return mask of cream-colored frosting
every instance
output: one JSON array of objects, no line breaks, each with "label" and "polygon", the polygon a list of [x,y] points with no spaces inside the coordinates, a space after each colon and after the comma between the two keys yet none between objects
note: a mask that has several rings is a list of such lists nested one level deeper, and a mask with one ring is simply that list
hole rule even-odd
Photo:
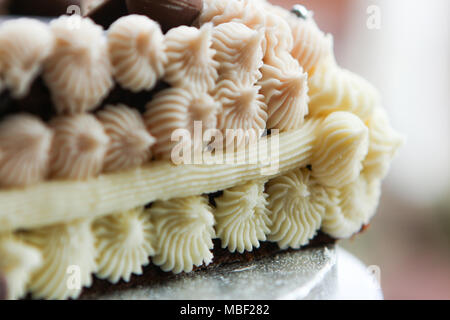
[{"label": "cream-colored frosting", "polygon": [[313,74],[308,80],[310,101],[309,102],[309,111],[311,116],[325,116],[336,111],[348,111],[358,115],[364,122],[370,117],[373,111],[380,103],[379,95],[376,89],[364,79],[359,76],[337,66],[333,56],[331,55],[321,61]]},{"label": "cream-colored frosting", "polygon": [[142,275],[142,266],[148,265],[150,261],[148,257],[154,254],[154,250],[152,245],[153,231],[149,215],[145,212],[143,206],[130,210],[108,216],[100,219],[95,222],[93,226],[94,234],[96,238],[96,245],[98,270],[96,276],[102,279],[108,279],[111,283],[116,283],[121,279],[128,282],[132,274]]},{"label": "cream-colored frosting", "polygon": [[114,69],[115,78],[121,86],[135,92],[152,89],[156,83],[164,74],[164,66],[167,62],[167,56],[165,50],[165,44],[163,35],[159,25],[145,16],[135,15],[130,15],[117,19],[111,26],[108,31],[108,41],[110,58]]},{"label": "cream-colored frosting", "polygon": [[153,263],[161,267],[162,271],[172,271],[173,273],[188,272],[192,271],[194,266],[208,265],[212,260],[213,256],[210,250],[214,247],[212,240],[215,236],[214,227],[214,217],[205,197],[201,196],[193,196],[195,197],[180,198],[164,201],[159,200],[153,203],[151,207],[148,211],[154,229],[155,241],[153,246],[155,249],[155,255],[153,258]]},{"label": "cream-colored frosting", "polygon": [[368,129],[362,121],[358,117],[351,113],[347,112],[334,112],[325,118],[315,144],[314,149],[314,154],[311,160],[312,169],[312,173],[319,182],[326,186],[339,187],[351,182],[355,180],[360,174],[362,167],[362,162],[367,154],[369,146],[369,138]]},{"label": "cream-colored frosting", "polygon": [[289,52],[293,49],[293,37],[289,26],[286,20],[275,14],[265,10],[265,22],[264,26],[265,36],[265,51],[264,62],[271,65],[281,67],[276,61],[280,59],[279,56],[280,53]]},{"label": "cream-colored frosting", "polygon": [[211,21],[215,26],[229,22],[236,22],[241,23],[253,29],[261,28],[265,23],[265,16],[263,11],[256,1],[250,0],[240,1],[242,0],[230,0],[226,1],[220,0],[205,0],[203,8],[199,18],[199,23],[202,25]]},{"label": "cream-colored frosting", "polygon": [[292,32],[294,44],[291,53],[294,58],[298,60],[304,71],[311,75],[314,71],[315,68],[323,59],[332,54],[333,44],[333,40],[331,35],[325,35],[317,26],[312,18],[305,19],[299,18],[293,15],[290,15],[287,20]]},{"label": "cream-colored frosting", "polygon": [[[236,83],[232,80],[223,80],[218,84],[215,98],[221,105],[221,109],[218,115],[218,127],[223,133],[226,140],[224,145],[229,144],[233,144],[237,147],[243,144],[256,141],[261,135],[262,130],[266,128],[266,123],[268,116],[267,111],[267,107],[264,101],[264,97],[259,92],[260,87],[250,85],[244,86],[240,83]],[[246,135],[236,135],[236,131],[226,131],[229,129],[243,129]]]},{"label": "cream-colored frosting", "polygon": [[308,243],[316,234],[320,228],[323,216],[324,216],[328,206],[336,205],[338,199],[333,196],[332,191],[318,183],[311,175],[309,169],[295,169],[269,181],[266,186],[266,191],[269,195],[268,200],[268,206],[272,223],[269,240],[277,242],[281,249],[292,248],[298,248]]},{"label": "cream-colored frosting", "polygon": [[202,196],[193,196],[195,197],[180,198],[164,201],[158,201],[154,202],[148,211],[154,228],[155,240],[154,244],[155,252],[153,259],[153,263],[161,267],[163,271],[170,271],[176,274],[182,272],[188,272],[192,271],[194,266],[207,265],[212,261],[213,256],[210,250],[214,247],[212,240],[215,236],[214,225],[214,217],[209,206],[206,198]]},{"label": "cream-colored frosting", "polygon": [[[223,190],[262,177],[270,178],[299,167],[304,167],[310,164],[317,135],[321,127],[321,121],[317,119],[307,119],[301,129],[289,132],[283,132],[278,135],[272,134],[243,150],[238,149],[234,155],[235,159],[246,161],[234,166],[229,163],[207,164],[183,164],[175,165],[170,161],[156,161],[140,167],[102,175],[98,178],[81,181],[55,180],[46,182],[21,190],[0,190],[0,232],[19,229],[30,229],[85,218],[101,217],[115,212],[128,210],[160,199],[181,198]],[[275,153],[271,163],[264,161],[260,151],[268,147],[275,146],[280,153]]]},{"label": "cream-colored frosting", "polygon": [[343,187],[338,189],[339,201],[337,205],[330,207],[323,220],[322,227],[322,231],[336,238],[347,238],[361,230],[362,226],[367,224],[374,214],[377,207],[381,190],[381,185],[380,180],[368,180],[365,175],[361,175],[353,182]]},{"label": "cream-colored frosting", "polygon": [[270,223],[269,212],[267,208],[267,195],[264,191],[264,181],[252,181],[247,183],[225,190],[222,196],[215,199],[216,205],[214,212],[216,223],[215,229],[218,237],[221,241],[223,248],[227,248],[231,252],[237,251],[242,254],[245,251],[251,251],[255,248],[259,248],[259,242],[266,240],[267,236],[270,232]]},{"label": "cream-colored frosting", "polygon": [[263,49],[265,62],[267,63],[276,57],[280,51],[291,51],[293,44],[293,39],[289,26],[285,20],[279,16],[273,13],[264,6],[257,0],[231,0],[227,1],[219,0],[209,0],[204,2],[204,7],[199,19],[200,24],[204,24],[210,22],[216,26],[230,22],[234,22],[242,24],[250,28],[264,33]]},{"label": "cream-colored frosting", "polygon": [[363,163],[363,173],[373,178],[383,179],[386,175],[389,169],[392,160],[400,146],[403,144],[404,138],[391,127],[387,113],[383,108],[380,107],[375,109],[371,117],[367,122],[367,125],[369,129],[369,133],[370,141],[368,154]]},{"label": "cream-colored frosting", "polygon": [[263,64],[263,48],[264,32],[253,30],[243,24],[234,22],[228,22],[220,25],[214,28],[213,35],[213,41],[212,48],[217,51],[214,59],[219,62],[219,78],[232,80],[243,84],[252,85],[263,76],[259,70]]},{"label": "cream-colored frosting", "polygon": [[0,124],[0,187],[23,187],[38,183],[46,177],[49,169],[49,155],[53,134],[51,130],[39,119],[30,115],[21,114],[8,117]]},{"label": "cream-colored frosting", "polygon": [[89,19],[75,15],[71,16],[63,16],[51,22],[50,26],[55,38],[55,46],[52,53],[44,65],[44,78],[51,92],[58,114],[74,114],[92,110],[103,100],[113,86],[112,71],[108,53],[108,46],[101,27],[95,24]]},{"label": "cream-colored frosting", "polygon": [[302,72],[301,68],[296,61],[290,55],[286,55],[281,60],[286,60],[286,68],[281,68],[265,64],[261,69],[263,76],[258,83],[261,87],[261,93],[265,96],[265,101],[268,107],[268,114],[267,127],[270,129],[277,129],[284,131],[298,129],[303,124],[305,116],[308,114],[308,95],[307,74]]},{"label": "cream-colored frosting", "polygon": [[[144,120],[148,130],[152,136],[156,137],[157,141],[153,149],[156,157],[164,159],[171,159],[172,149],[179,143],[176,141],[172,141],[172,135],[176,129],[186,129],[190,133],[190,137],[193,141],[194,135],[194,121],[202,121],[202,129],[204,133],[206,130],[216,128],[217,124],[217,116],[220,106],[213,98],[206,93],[192,93],[186,89],[178,88],[170,88],[159,93],[151,100],[147,106],[147,110],[144,116]],[[193,148],[194,142],[190,141]]]},{"label": "cream-colored frosting", "polygon": [[59,178],[83,180],[97,175],[101,172],[105,155],[107,151],[109,139],[104,130],[102,125],[93,115],[87,114],[80,114],[71,116],[63,116],[52,120],[51,125],[54,131],[54,136],[51,154],[51,159],[50,168],[52,177]]},{"label": "cream-colored frosting", "polygon": [[42,228],[22,234],[24,240],[37,248],[42,252],[43,262],[42,266],[33,273],[29,286],[29,290],[34,298],[58,299],[77,298],[81,292],[83,287],[92,285],[92,274],[97,268],[95,260],[95,240],[91,228],[91,223],[89,219],[48,227]]},{"label": "cream-colored frosting", "polygon": [[1,71],[6,85],[10,90],[13,97],[17,98],[21,98],[27,95],[31,84],[41,71],[43,62],[49,55],[53,48],[54,38],[48,26],[44,23],[32,19],[24,18],[10,20],[3,23],[0,27],[0,59]]},{"label": "cream-colored frosting", "polygon": [[103,166],[103,170],[108,172],[121,170],[139,166],[150,160],[152,155],[151,148],[157,140],[147,132],[143,119],[139,112],[135,109],[130,108],[124,105],[109,106],[97,113],[97,117],[102,124],[106,134],[109,138],[109,142]]},{"label": "cream-colored frosting", "polygon": [[42,263],[42,257],[40,252],[35,248],[24,243],[12,234],[4,234],[0,236],[0,273],[6,277],[8,289],[7,292],[7,299],[18,299],[23,297],[27,291],[27,286],[33,271],[40,267]]},{"label": "cream-colored frosting", "polygon": [[219,63],[213,59],[215,51],[212,47],[212,25],[206,24],[199,29],[193,27],[181,26],[170,30],[165,36],[166,52],[168,59],[164,80],[173,86],[186,88],[191,91],[199,92],[207,92],[213,90],[218,76],[217,70]]}]

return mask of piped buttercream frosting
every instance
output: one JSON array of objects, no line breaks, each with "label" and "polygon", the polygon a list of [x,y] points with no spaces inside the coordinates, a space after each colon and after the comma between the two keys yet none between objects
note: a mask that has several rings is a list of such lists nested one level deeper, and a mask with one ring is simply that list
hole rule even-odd
[{"label": "piped buttercream frosting", "polygon": [[359,175],[362,169],[362,162],[365,158],[368,152],[369,144],[369,136],[368,129],[362,121],[358,117],[351,113],[347,112],[334,112],[324,119],[321,129],[316,141],[314,154],[311,160],[312,170],[312,175],[321,183],[326,186],[339,187],[351,182],[355,180]]},{"label": "piped buttercream frosting", "polygon": [[194,197],[181,198],[164,201],[158,201],[154,202],[149,210],[150,218],[154,228],[155,240],[154,244],[155,252],[153,259],[153,263],[161,267],[162,271],[170,271],[174,273],[187,272],[192,271],[194,266],[207,265],[212,261],[213,256],[210,250],[214,247],[212,240],[215,236],[214,225],[214,217],[209,206],[206,198],[202,196],[192,196]]},{"label": "piped buttercream frosting", "polygon": [[124,105],[117,106],[108,106],[97,113],[97,117],[103,126],[105,132],[109,139],[108,147],[103,166],[103,171],[117,171],[139,166],[150,160],[152,155],[151,148],[157,140],[147,131],[142,117],[138,111]]},{"label": "piped buttercream frosting", "polygon": [[23,297],[27,291],[27,286],[30,280],[31,275],[33,271],[40,267],[42,263],[42,256],[40,251],[32,246],[25,244],[17,237],[11,234],[4,234],[0,236],[0,272],[7,278],[8,292],[7,299],[18,299]]},{"label": "piped buttercream frosting", "polygon": [[212,25],[206,24],[199,29],[192,27],[183,26],[172,29],[165,36],[166,53],[168,60],[164,80],[175,87],[182,87],[197,92],[207,92],[213,90],[219,74],[217,70],[219,63],[214,60],[215,51],[212,47]]},{"label": "piped buttercream frosting", "polygon": [[229,79],[243,84],[252,85],[262,77],[260,70],[263,64],[263,47],[264,33],[260,31],[254,30],[249,28],[243,24],[235,22],[230,22],[219,25],[213,29],[213,42],[212,47],[216,52],[214,59],[219,62],[219,75],[221,79]]},{"label": "piped buttercream frosting", "polygon": [[152,242],[153,236],[153,231],[149,215],[145,212],[143,206],[130,210],[108,216],[97,220],[93,225],[94,234],[96,239],[96,245],[98,270],[95,275],[102,279],[108,279],[111,283],[116,283],[121,279],[128,282],[132,274],[142,275],[142,266],[146,265],[150,262],[149,257],[154,254]]},{"label": "piped buttercream frosting", "polygon": [[221,105],[216,101],[207,93],[193,93],[188,90],[180,88],[171,88],[160,92],[149,102],[144,118],[145,123],[148,130],[152,136],[156,137],[157,141],[154,147],[154,151],[157,158],[170,159],[174,147],[178,144],[177,140],[172,139],[172,135],[179,129],[184,129],[189,136],[183,136],[181,143],[189,143],[191,148],[203,148],[203,144],[198,145],[194,143],[194,129],[195,121],[201,121],[201,127],[203,131],[217,128],[217,114]]},{"label": "piped buttercream frosting", "polygon": [[19,114],[4,119],[0,126],[0,187],[23,187],[35,184],[41,181],[47,176],[49,169],[49,155],[52,142],[53,134],[52,130],[40,120],[34,116],[23,114]]},{"label": "piped buttercream frosting", "polygon": [[103,34],[103,29],[87,18],[74,15],[72,16],[64,16],[52,21],[50,25],[55,41],[55,47],[45,63],[43,76],[47,85],[50,89],[57,112],[61,114],[74,114],[92,110],[99,105],[109,92],[113,85],[111,64],[109,59],[107,42]]},{"label": "piped buttercream frosting", "polygon": [[265,241],[270,231],[271,221],[269,217],[269,211],[267,208],[267,195],[264,191],[264,181],[253,181],[231,188],[224,191],[223,195],[215,199],[216,207],[214,214],[216,222],[216,228],[217,237],[221,240],[223,248],[227,248],[231,252],[238,252],[251,251],[255,248],[259,248],[260,241]]},{"label": "piped buttercream frosting", "polygon": [[159,25],[154,21],[144,16],[136,15],[129,15],[119,19],[112,24],[108,31],[108,42],[110,59],[113,66],[115,79],[121,86],[134,92],[152,89],[160,78],[164,75],[164,67],[167,62],[167,56],[165,50],[165,44],[163,35]]},{"label": "piped buttercream frosting", "polygon": [[21,18],[4,22],[0,27],[0,73],[3,77],[6,85],[10,90],[13,97],[20,98],[26,96],[32,83],[41,71],[43,63],[53,50],[54,38],[49,28],[46,24],[33,19],[25,18]]},{"label": "piped buttercream frosting", "polygon": [[92,274],[97,268],[95,258],[95,240],[92,232],[90,219],[88,219],[39,229],[24,233],[22,236],[25,241],[39,249],[42,253],[43,263],[33,274],[30,283],[29,288],[34,298],[58,299],[77,298],[81,292],[84,286],[90,286],[92,282]]},{"label": "piped buttercream frosting", "polygon": [[270,213],[270,217],[272,224],[269,240],[277,242],[281,249],[292,248],[298,248],[308,243],[315,235],[320,228],[327,206],[333,206],[337,203],[337,198],[333,197],[330,190],[322,185],[315,179],[311,176],[311,172],[306,169],[296,169],[273,179],[268,182],[266,186],[266,191],[268,195],[268,206]]},{"label": "piped buttercream frosting", "polygon": [[108,145],[109,139],[102,125],[93,115],[87,114],[80,114],[71,116],[62,116],[52,120],[51,126],[54,131],[54,136],[51,154],[51,175],[56,178],[74,179],[81,180],[93,177],[97,175],[101,172],[105,156],[108,149]]}]

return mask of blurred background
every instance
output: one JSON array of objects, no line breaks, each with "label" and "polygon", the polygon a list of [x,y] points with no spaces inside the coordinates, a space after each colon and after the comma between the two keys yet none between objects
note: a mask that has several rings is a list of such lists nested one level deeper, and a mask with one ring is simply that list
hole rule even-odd
[{"label": "blurred background", "polygon": [[[381,270],[381,283],[386,299],[450,299],[450,176],[449,172],[450,152],[450,1],[446,0],[281,0],[270,0],[289,9],[296,3],[302,4],[314,12],[315,19],[320,28],[334,35],[336,59],[340,65],[357,73],[371,81],[382,93],[384,105],[390,115],[393,127],[407,136],[407,141],[392,165],[389,177],[384,182],[382,198],[377,214],[367,231],[353,240],[344,241],[340,244],[361,259],[366,265],[378,265]],[[378,27],[371,24],[374,14],[381,19]]]}]

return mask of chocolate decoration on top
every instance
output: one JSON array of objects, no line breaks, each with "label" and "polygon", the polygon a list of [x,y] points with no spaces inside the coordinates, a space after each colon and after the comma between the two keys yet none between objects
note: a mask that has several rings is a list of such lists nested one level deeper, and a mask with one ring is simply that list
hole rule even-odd
[{"label": "chocolate decoration on top", "polygon": [[105,0],[103,3],[96,7],[94,9],[87,13],[87,17],[91,18],[95,23],[101,25],[104,29],[108,29],[112,23],[118,19],[123,16],[128,15],[128,12],[125,0]]},{"label": "chocolate decoration on top", "polygon": [[144,15],[158,22],[161,26],[163,32],[166,32],[172,28],[182,25],[186,25],[188,26],[192,25],[201,12],[203,7],[203,0],[126,0],[127,7],[130,14],[139,14]]},{"label": "chocolate decoration on top", "polygon": [[26,0],[14,0],[10,1],[9,8],[9,14],[19,15],[42,16],[58,16],[66,14],[69,14],[68,9],[71,5],[76,5],[81,9],[82,0],[32,0],[34,1]]}]

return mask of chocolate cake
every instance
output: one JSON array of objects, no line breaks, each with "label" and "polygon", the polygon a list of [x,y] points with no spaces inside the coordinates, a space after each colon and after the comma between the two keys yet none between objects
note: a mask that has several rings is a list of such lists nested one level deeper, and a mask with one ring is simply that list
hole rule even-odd
[{"label": "chocolate cake", "polygon": [[[402,137],[392,129],[377,90],[364,79],[340,67],[334,57],[332,36],[321,32],[308,9],[298,5],[290,11],[261,0],[107,0],[93,7],[78,1],[36,1],[33,6],[23,5],[23,1],[2,2],[2,11],[15,15],[0,17],[0,298],[15,299],[27,297],[38,299],[88,298],[100,292],[131,288],[141,283],[161,282],[175,275],[273,255],[279,252],[332,243],[338,239],[350,237],[365,229],[377,208],[382,181],[397,150],[402,143]],[[84,16],[63,14],[83,12]]]}]

